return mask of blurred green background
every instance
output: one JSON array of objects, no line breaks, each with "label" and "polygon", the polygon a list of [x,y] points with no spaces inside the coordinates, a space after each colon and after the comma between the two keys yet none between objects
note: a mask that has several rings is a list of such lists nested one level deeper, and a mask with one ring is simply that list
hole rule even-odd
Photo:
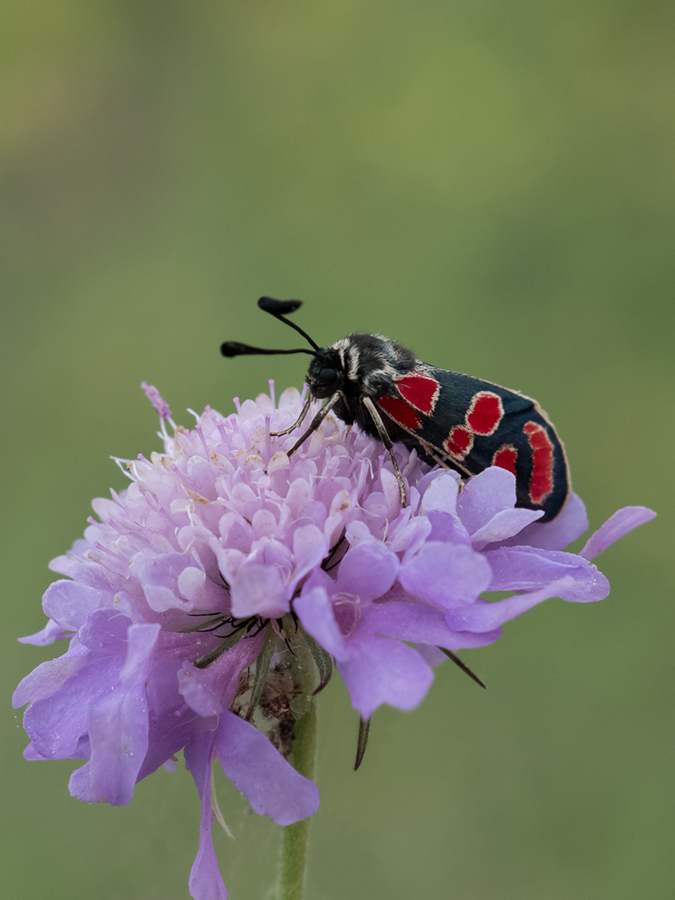
[{"label": "blurred green background", "polygon": [[[91,498],[126,483],[108,455],[129,457],[158,448],[156,416],[138,386],[143,378],[159,387],[180,423],[208,403],[229,414],[233,396],[256,396],[273,376],[280,388],[303,383],[305,357],[227,361],[218,356],[221,339],[291,347],[288,331],[255,308],[260,294],[308,301],[296,320],[324,345],[352,330],[380,331],[407,343],[426,361],[521,389],[542,401],[566,441],[577,492],[585,499],[594,528],[623,504],[650,504],[660,517],[609,550],[599,562],[614,587],[606,602],[584,607],[552,600],[509,625],[498,646],[464,654],[489,685],[485,693],[449,665],[441,667],[426,703],[413,713],[378,711],[363,768],[352,773],[357,721],[338,678],[322,696],[319,777],[323,798],[313,831],[309,900],[436,897],[470,900],[625,900],[675,897],[673,734],[673,526],[675,202],[675,5],[655,0],[453,0],[443,4],[426,0],[4,0],[0,17],[3,538],[2,755],[4,828],[0,851],[3,891],[13,898],[184,899],[198,835],[198,801],[188,774],[159,772],[139,785],[132,804],[124,810],[80,804],[66,792],[71,763],[25,763],[21,715],[8,709],[15,682],[54,651],[17,645],[15,638],[43,627],[40,596],[53,577],[46,564],[82,534]],[[221,867],[232,900],[270,900],[280,839],[275,825],[245,813],[245,805],[223,779],[218,793],[236,842],[215,833]]]}]

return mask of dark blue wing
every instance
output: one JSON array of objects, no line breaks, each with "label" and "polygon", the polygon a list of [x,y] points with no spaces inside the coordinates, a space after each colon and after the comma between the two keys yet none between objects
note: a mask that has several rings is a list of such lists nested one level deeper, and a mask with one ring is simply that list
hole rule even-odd
[{"label": "dark blue wing", "polygon": [[521,394],[483,380],[419,363],[417,368],[395,380],[400,398],[379,398],[378,405],[410,438],[402,438],[408,446],[417,446],[430,461],[442,460],[465,474],[477,474],[493,464],[512,471],[516,478],[517,506],[544,510],[543,523],[555,518],[566,500],[570,487],[568,468],[563,446],[548,418],[535,401]]}]

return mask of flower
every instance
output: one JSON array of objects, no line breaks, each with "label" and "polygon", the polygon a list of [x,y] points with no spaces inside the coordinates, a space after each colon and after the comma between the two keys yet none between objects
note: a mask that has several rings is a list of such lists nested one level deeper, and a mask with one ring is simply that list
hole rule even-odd
[{"label": "flower", "polygon": [[[389,456],[381,444],[330,416],[291,458],[292,436],[270,434],[290,427],[299,414],[303,398],[294,389],[283,392],[277,408],[272,393],[238,404],[238,413],[225,417],[207,407],[192,430],[174,426],[169,408],[155,388],[142,384],[160,416],[163,452],[119,463],[132,482],[125,491],[92,503],[97,516],[68,553],[50,563],[66,579],[53,582],[42,599],[49,624],[24,642],[43,645],[67,638],[69,647],[61,657],[38,666],[16,689],[15,707],[29,703],[23,722],[31,740],[25,754],[28,759],[74,758],[88,761],[71,775],[70,793],[81,800],[122,805],[130,802],[136,782],[173,759],[182,748],[202,804],[199,850],[189,880],[195,900],[227,898],[212,844],[211,772],[214,758],[256,811],[283,825],[311,816],[319,806],[318,788],[289,765],[294,724],[329,677],[333,657],[364,722],[382,703],[409,710],[424,698],[443,652],[490,644],[501,636],[501,624],[551,596],[581,603],[604,598],[610,585],[590,560],[618,538],[655,514],[639,506],[618,511],[576,555],[563,549],[587,529],[584,504],[573,494],[555,522],[538,524],[539,512],[517,508],[514,475],[493,467],[462,484],[456,472],[430,468],[402,446],[396,448],[410,503],[403,509]],[[508,598],[492,602],[481,597],[487,591],[514,591]]]}]

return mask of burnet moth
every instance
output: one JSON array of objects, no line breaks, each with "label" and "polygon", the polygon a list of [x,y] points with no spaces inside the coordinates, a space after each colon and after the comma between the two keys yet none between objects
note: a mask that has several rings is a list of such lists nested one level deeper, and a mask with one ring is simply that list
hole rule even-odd
[{"label": "burnet moth", "polygon": [[280,354],[307,353],[313,357],[307,375],[309,395],[297,421],[278,436],[290,433],[302,424],[314,399],[327,400],[288,453],[293,454],[331,412],[349,425],[355,423],[368,434],[381,440],[389,452],[404,506],[407,501],[404,481],[392,447],[395,441],[415,449],[425,461],[458,471],[464,478],[479,473],[491,465],[511,471],[516,477],[517,506],[544,511],[539,523],[553,520],[562,509],[570,489],[570,478],[564,448],[551,422],[536,401],[518,392],[473,377],[434,367],[415,358],[411,351],[384,336],[354,332],[327,348],[320,348],[299,326],[285,317],[302,306],[299,300],[282,301],[262,296],[257,305],[301,334],[314,349],[268,350],[230,341],[223,343],[220,351],[227,357],[252,354]]}]

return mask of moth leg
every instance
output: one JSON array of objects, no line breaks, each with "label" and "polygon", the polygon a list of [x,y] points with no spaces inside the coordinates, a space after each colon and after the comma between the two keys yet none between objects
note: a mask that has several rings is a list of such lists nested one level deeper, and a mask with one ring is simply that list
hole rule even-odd
[{"label": "moth leg", "polygon": [[[450,457],[443,458],[433,451],[430,446],[418,438],[419,442],[423,448],[426,454],[433,458],[439,465],[446,469],[458,471],[467,477],[470,477],[472,473],[467,469]],[[445,460],[446,458],[449,462],[449,464]]]},{"label": "moth leg", "polygon": [[283,436],[290,433],[300,426],[305,418],[313,400],[313,397],[310,393],[310,395],[305,403],[297,420],[288,428],[280,432],[270,432],[270,436]]},{"label": "moth leg", "polygon": [[327,403],[323,406],[315,416],[306,432],[304,433],[287,453],[289,457],[293,454],[320,425],[331,410],[337,403],[341,396],[339,390],[329,398]]},{"label": "moth leg", "polygon": [[376,407],[372,400],[366,396],[362,396],[362,402],[369,412],[381,439],[389,453],[392,463],[399,488],[402,506],[407,506],[407,497],[405,485],[393,448],[393,444]]}]

